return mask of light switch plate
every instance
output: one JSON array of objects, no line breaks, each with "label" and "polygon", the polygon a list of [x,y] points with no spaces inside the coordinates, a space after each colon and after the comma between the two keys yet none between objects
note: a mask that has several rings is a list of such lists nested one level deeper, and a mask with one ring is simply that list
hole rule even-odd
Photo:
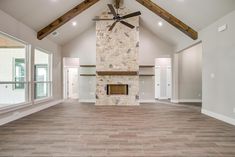
[{"label": "light switch plate", "polygon": [[233,110],[233,113],[235,113],[235,107]]}]

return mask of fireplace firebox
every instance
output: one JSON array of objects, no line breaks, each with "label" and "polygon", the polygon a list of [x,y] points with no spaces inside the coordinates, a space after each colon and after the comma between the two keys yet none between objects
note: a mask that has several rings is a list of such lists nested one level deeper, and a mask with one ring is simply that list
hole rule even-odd
[{"label": "fireplace firebox", "polygon": [[128,85],[126,84],[108,84],[107,87],[107,95],[128,95]]}]

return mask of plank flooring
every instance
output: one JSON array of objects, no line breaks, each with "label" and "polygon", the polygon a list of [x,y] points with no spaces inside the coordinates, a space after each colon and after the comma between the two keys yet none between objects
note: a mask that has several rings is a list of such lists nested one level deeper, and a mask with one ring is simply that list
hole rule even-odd
[{"label": "plank flooring", "polygon": [[98,107],[88,104],[70,103],[61,104],[21,119],[0,127],[0,157],[235,157],[235,127],[201,114],[199,107],[183,105],[152,104],[147,104],[136,107],[114,107],[108,106],[102,107]]}]

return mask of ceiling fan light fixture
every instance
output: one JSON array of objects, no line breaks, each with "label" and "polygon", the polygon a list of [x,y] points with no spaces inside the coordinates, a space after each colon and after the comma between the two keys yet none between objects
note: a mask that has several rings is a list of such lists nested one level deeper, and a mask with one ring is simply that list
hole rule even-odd
[{"label": "ceiling fan light fixture", "polygon": [[113,18],[111,19],[101,19],[96,17],[96,18],[92,20],[96,21],[100,21],[104,20],[102,21],[112,20],[115,22],[110,26],[109,31],[112,31],[116,24],[119,22],[124,25],[132,29],[133,29],[136,27],[131,24],[125,21],[123,21],[123,20],[134,17],[142,15],[141,14],[141,12],[140,11],[131,13],[123,16],[120,16],[120,14],[118,14],[118,8],[117,11],[115,9],[113,5],[112,4],[108,4],[108,9],[109,7],[110,12],[113,16]]}]

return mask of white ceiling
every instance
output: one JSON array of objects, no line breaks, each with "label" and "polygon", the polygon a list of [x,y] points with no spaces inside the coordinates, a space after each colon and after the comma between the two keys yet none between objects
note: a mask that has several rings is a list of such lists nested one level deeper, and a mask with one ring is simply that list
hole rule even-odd
[{"label": "white ceiling", "polygon": [[[17,19],[30,27],[36,31],[38,31],[63,14],[84,0],[0,0],[0,9],[11,15]],[[154,2],[162,7],[193,28],[198,31],[204,28],[218,19],[235,9],[235,0],[153,0]],[[187,40],[191,40],[191,39],[163,20],[144,7],[134,0],[124,0],[124,5],[132,11],[140,10],[142,12],[141,19],[141,24],[149,29],[160,38],[171,44],[177,45],[178,41]],[[62,45],[68,42],[77,36],[88,28],[95,24],[92,20],[92,18],[100,13],[107,6],[105,5],[113,0],[102,0],[90,8],[85,11],[57,30],[59,34],[57,37],[49,36],[49,38],[53,40],[57,43]],[[158,27],[158,22],[163,21],[163,27]],[[71,23],[74,21],[77,21],[77,26],[73,27]]]}]

